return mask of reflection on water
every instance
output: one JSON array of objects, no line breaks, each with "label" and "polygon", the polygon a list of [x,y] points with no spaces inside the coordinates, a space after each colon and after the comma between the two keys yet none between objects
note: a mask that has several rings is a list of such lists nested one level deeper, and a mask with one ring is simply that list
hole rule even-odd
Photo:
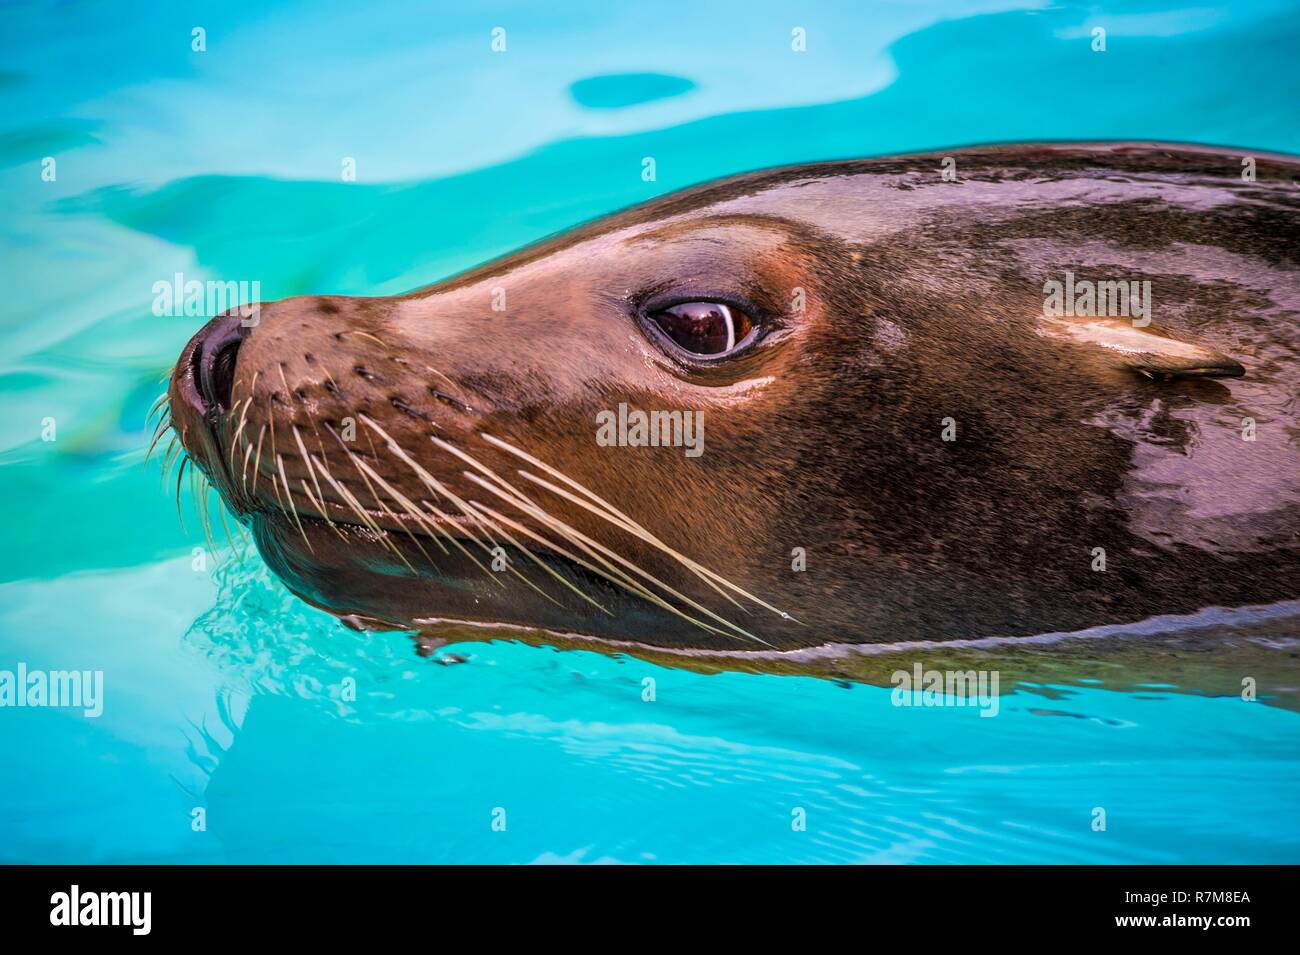
[{"label": "reflection on water", "polygon": [[[321,859],[529,861],[535,859],[702,861],[1173,861],[1185,858],[1230,860],[1259,817],[1242,814],[1237,789],[1248,788],[1255,811],[1271,815],[1281,840],[1267,848],[1267,858],[1293,858],[1298,836],[1284,821],[1300,775],[1292,713],[1231,697],[1207,698],[1154,689],[1128,694],[1093,687],[1033,684],[1012,688],[992,721],[964,708],[899,709],[887,688],[790,676],[698,675],[631,659],[497,642],[456,645],[466,663],[446,667],[416,657],[414,641],[401,634],[356,634],[296,601],[258,563],[223,568],[217,604],[186,634],[186,644],[218,666],[243,708],[232,746],[202,750],[215,765],[203,793],[226,851],[257,860]],[[1094,806],[1106,807],[1112,830],[1095,834],[1089,814]],[[490,830],[491,812],[500,806],[507,812],[507,834]],[[791,831],[792,814],[801,808],[811,822],[805,833]],[[1198,830],[1196,855],[1185,853],[1187,826]],[[264,846],[267,828],[279,832],[284,844]],[[654,700],[645,700],[646,679],[654,680]]]},{"label": "reflection on water", "polygon": [[[1061,138],[1167,138],[1299,152],[1297,27],[1281,3],[1238,3],[1178,17],[1159,2],[1025,9],[1037,3],[904,4],[807,15],[808,52],[789,52],[790,15],[781,4],[685,5],[675,17],[654,8],[490,11],[510,28],[509,52],[491,60],[483,18],[403,3],[356,5],[329,0],[304,10],[235,2],[207,12],[208,52],[189,49],[193,12],[161,1],[134,15],[98,5],[15,5],[1,10],[1,250],[0,489],[11,513],[0,542],[0,667],[103,669],[107,707],[97,721],[49,708],[0,712],[0,861],[1143,861],[1296,861],[1300,749],[1292,703],[1295,628],[1285,621],[1214,654],[1193,640],[1147,648],[1141,660],[1094,646],[1045,658],[995,657],[1007,674],[997,719],[967,708],[896,708],[879,673],[872,682],[739,673],[708,675],[629,659],[496,641],[457,646],[464,663],[421,658],[405,634],[357,634],[290,597],[257,559],[194,570],[195,516],[185,504],[186,534],[154,470],[142,469],[143,421],[161,374],[202,319],[152,316],[151,285],[174,275],[260,281],[264,295],[404,291],[611,209],[743,168],[988,141]],[[1189,426],[1175,408],[1154,408],[1145,425],[1176,437]],[[1261,667],[1262,702],[1244,703],[1235,687]],[[1090,52],[1087,29],[1100,19],[1111,27],[1107,53]],[[341,157],[357,159],[358,182],[339,180]],[[657,182],[641,181],[643,156],[656,157]],[[58,441],[38,440],[43,419],[58,421]],[[57,179],[41,179],[43,158],[57,159]],[[1095,808],[1107,810],[1107,831],[1091,829]]]}]

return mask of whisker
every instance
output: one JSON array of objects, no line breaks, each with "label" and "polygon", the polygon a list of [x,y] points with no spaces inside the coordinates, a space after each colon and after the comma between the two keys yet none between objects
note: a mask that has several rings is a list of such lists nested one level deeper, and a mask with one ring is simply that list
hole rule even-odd
[{"label": "whisker", "polygon": [[[422,467],[384,430],[363,414],[358,414],[362,421],[383,439],[390,451],[412,470],[424,485],[438,495],[448,500],[463,510],[465,503],[440,481]],[[491,548],[487,547],[473,534],[473,530],[465,527],[465,533],[474,543],[490,552]]]},{"label": "whisker", "polygon": [[161,423],[147,450],[144,460],[145,465],[147,465],[158,443],[167,432],[170,425],[170,418],[161,419]]},{"label": "whisker", "polygon": [[[705,580],[727,588],[787,620],[797,621],[791,616],[714,572],[681,554],[661,541],[630,518],[596,494],[539,459],[491,435],[485,433],[481,436],[490,443],[536,466],[585,496],[598,507],[584,506],[592,513],[639,537],[652,546],[671,556]],[[563,492],[526,472],[520,471],[520,475],[558,493]],[[582,503],[566,493],[567,498],[576,503]]]},{"label": "whisker", "polygon": [[[470,560],[499,585],[504,586],[497,575],[484,567],[461,545],[453,535],[447,534],[444,530],[444,535],[464,553]],[[447,514],[427,501],[422,501],[426,509],[439,520],[453,526],[455,522],[451,515]],[[478,540],[468,526],[462,524],[461,527],[474,543],[478,544],[489,556],[495,557],[494,550]]]},{"label": "whisker", "polygon": [[216,549],[215,544],[211,537],[210,529],[205,511],[204,502],[199,493],[200,484],[204,479],[197,466],[190,469],[190,479],[189,486],[192,502],[199,520],[201,530],[208,546],[208,552],[216,559]]},{"label": "whisker", "polygon": [[[248,539],[244,532],[243,528],[239,522],[236,520],[234,525],[241,541],[241,551],[238,552],[238,556],[241,562],[245,559],[248,545]],[[226,525],[225,515],[228,509],[223,498],[218,494],[219,514],[222,520],[223,525]],[[228,526],[226,532],[229,538],[229,531]],[[234,546],[232,540],[232,550]]]},{"label": "whisker", "polygon": [[161,411],[165,413],[169,408],[169,396],[165,391],[154,401],[146,415],[145,428],[150,427],[152,421],[155,415]]},{"label": "whisker", "polygon": [[389,539],[389,534],[377,525],[349,490],[334,478],[332,474],[326,469],[322,473],[335,490],[348,504],[361,521],[376,534],[378,540],[404,563],[414,576],[418,573],[396,546]]},{"label": "whisker", "polygon": [[[407,566],[413,574],[417,573],[396,547],[387,538],[388,534],[373,521],[357,499],[332,477],[327,467],[322,467],[322,472],[327,478],[345,498],[354,511]],[[357,467],[357,472],[377,506],[397,523],[412,540],[432,566],[437,566],[433,560],[403,522],[387,505],[378,494],[364,471]],[[324,427],[336,441],[355,466],[356,457],[347,446],[346,441],[326,422]],[[431,539],[445,554],[449,553],[435,534]],[[412,515],[418,523],[422,520],[418,513]]]},{"label": "whisker", "polygon": [[275,494],[281,511],[287,519],[289,516],[289,511],[285,503],[284,498],[280,490],[278,476],[274,473],[272,473],[273,490]]},{"label": "whisker", "polygon": [[241,468],[241,484],[245,493],[247,493],[247,476],[249,459],[254,449],[250,441],[246,443],[245,451]]},{"label": "whisker", "polygon": [[[412,469],[422,482],[440,496],[463,508],[464,502],[438,481],[416,462],[378,425],[367,416],[363,414],[358,417],[380,436],[395,455]],[[471,540],[481,548],[490,553],[490,549],[477,539],[470,528],[466,527],[465,531]]]},{"label": "whisker", "polygon": [[309,459],[309,456],[296,425],[291,425],[291,429],[300,452],[300,455],[306,466],[316,490],[317,495],[323,500],[323,495],[321,491],[319,482]]},{"label": "whisker", "polygon": [[[637,527],[625,524],[603,513],[595,506],[540,478],[521,469],[516,472],[526,479],[534,482],[576,505],[592,513],[609,521],[629,533],[653,544],[658,543],[638,531]],[[689,566],[689,561],[673,550],[665,545],[658,548],[665,551],[685,565]],[[702,579],[736,606],[735,600],[703,576]]]},{"label": "whisker", "polygon": [[[527,479],[532,480],[551,491],[580,506],[583,506],[594,513],[600,514],[596,509],[586,504],[581,500],[569,494],[562,489],[551,484],[524,471],[521,470],[517,472]],[[720,621],[744,633],[749,636],[754,636],[706,610],[701,605],[691,602],[692,605]],[[665,547],[664,551],[675,557],[688,566],[688,562],[674,551]]]},{"label": "whisker", "polygon": [[253,482],[250,494],[255,496],[260,467],[260,461],[262,453],[263,441],[267,428],[267,424],[264,424],[260,427],[255,458],[253,469]]},{"label": "whisker", "polygon": [[329,517],[322,503],[313,495],[311,490],[306,481],[300,479],[300,483],[310,503],[316,508],[328,525],[342,540],[346,541],[347,537],[343,534]]},{"label": "whisker", "polygon": [[[323,443],[319,429],[315,429],[315,435],[320,452],[322,461],[326,467],[330,466],[330,462]],[[327,423],[325,426],[327,430],[329,430],[329,426]]]},{"label": "whisker", "polygon": [[247,413],[252,401],[252,395],[250,395],[243,403],[243,407],[240,418],[235,432],[230,442],[229,461],[229,466],[233,469],[234,463],[234,456],[239,445],[247,419]]},{"label": "whisker", "polygon": [[[411,501],[390,485],[361,459],[355,455],[350,455],[354,466],[364,471],[397,502],[414,515],[419,515]],[[453,536],[431,524],[427,520],[421,519],[422,524],[429,527],[435,534],[442,533],[446,540],[458,549],[486,575],[500,586],[505,586],[494,574],[485,567]]]},{"label": "whisker", "polygon": [[[493,519],[499,524],[504,523],[559,555],[583,566],[594,573],[600,573],[588,563],[568,552],[563,548],[534,533],[489,507],[471,500],[469,504],[476,512],[480,511]],[[514,546],[525,554],[535,563],[578,596],[608,615],[613,615],[610,611],[536,556],[527,548],[516,540],[506,531],[498,527],[498,531]]]},{"label": "whisker", "polygon": [[165,488],[170,470],[174,463],[174,457],[181,446],[175,433],[173,432],[163,459],[162,468],[162,474],[160,480],[160,487]]},{"label": "whisker", "polygon": [[310,551],[314,554],[314,548],[308,538],[296,509],[292,507],[292,496],[289,483],[284,469],[283,456],[276,454],[276,460],[280,478],[284,485],[289,502],[289,515],[293,520]]},{"label": "whisker", "polygon": [[[590,570],[618,585],[712,632],[724,633],[687,615],[633,581],[574,538],[576,531],[550,515],[489,468],[470,455],[432,435],[434,443],[477,469],[507,490],[508,495],[484,485],[489,490],[545,523],[562,536],[575,543],[599,562],[605,565],[614,576],[584,564]],[[760,639],[713,614],[713,617],[753,639]],[[465,476],[476,483],[484,483],[466,471]],[[683,596],[660,584],[680,599],[687,600]],[[707,613],[700,605],[687,601]]]},{"label": "whisker", "polygon": [[152,434],[155,441],[172,426],[172,417],[170,413],[170,409],[166,409],[153,428]]},{"label": "whisker", "polygon": [[[395,554],[402,558],[404,564],[407,557],[402,557],[402,553],[391,542],[387,542],[387,533],[376,522],[372,521],[358,500],[332,477],[328,468],[322,468],[321,472],[329,482],[337,488],[340,494],[347,495],[344,499],[363,521],[367,522],[371,529],[382,538]],[[374,488],[370,480],[360,468],[356,468],[356,472],[360,477],[365,486],[365,490],[370,491],[370,496],[378,506],[382,512],[393,519],[394,524],[398,525],[411,540],[429,562],[430,567],[438,567],[432,558],[415,536],[407,527],[400,517],[396,516]],[[326,421],[325,428],[342,449],[344,454],[356,465],[357,458],[340,435]],[[435,534],[431,539],[444,554],[450,554],[446,547],[442,547],[442,543]],[[419,513],[412,513],[412,517],[418,522],[422,520]],[[417,572],[408,562],[406,567],[411,568],[411,573]],[[324,448],[322,448],[320,456],[324,457]]]},{"label": "whisker", "polygon": [[377,343],[386,350],[390,350],[388,345],[376,336],[367,332],[359,330],[348,330],[347,333],[362,337],[368,338]]},{"label": "whisker", "polygon": [[[484,522],[482,517],[476,510],[469,506],[469,502],[463,501],[457,497],[452,498],[461,514],[477,523],[484,524],[483,533],[493,547],[493,553],[500,546],[492,535],[491,529],[495,528],[502,536],[510,537],[491,521]],[[522,580],[529,586],[540,593],[549,600],[558,604],[553,598],[543,592],[529,579],[507,561],[507,567],[515,576]],[[433,513],[442,514],[427,501],[421,501],[423,505]],[[528,553],[526,549],[511,539],[516,546]],[[540,565],[545,566],[534,558],[532,559]]]},{"label": "whisker", "polygon": [[[604,609],[593,601],[567,581],[515,540],[510,535],[484,516],[475,513],[471,515],[477,520],[494,527],[499,534],[515,547],[521,551],[540,567],[561,582],[567,584],[574,592],[588,600],[600,609]],[[559,607],[564,608],[561,603],[543,590],[507,560],[506,567],[517,577],[546,600]],[[493,541],[494,547],[499,546],[485,529],[485,535]]]},{"label": "whisker", "polygon": [[643,577],[674,597],[746,637],[767,645],[765,641],[726,620],[682,594],[630,561],[616,554],[557,518],[536,507],[515,499],[472,473],[466,471],[463,476],[540,521],[587,553],[598,562],[608,567],[616,576],[611,578],[606,574],[601,574],[621,586],[701,628],[720,635],[731,635],[724,631],[696,619],[649,590],[636,584],[602,558],[601,554]]},{"label": "whisker", "polygon": [[177,475],[176,492],[176,500],[178,517],[180,521],[183,533],[188,534],[182,512],[180,495],[181,491],[181,483],[186,467],[189,462],[188,456],[182,451],[180,458],[180,463]]},{"label": "whisker", "polygon": [[212,534],[209,510],[211,487],[205,476],[201,476],[192,489],[195,495],[196,504],[201,518],[205,539],[210,552],[215,562],[218,551]]}]

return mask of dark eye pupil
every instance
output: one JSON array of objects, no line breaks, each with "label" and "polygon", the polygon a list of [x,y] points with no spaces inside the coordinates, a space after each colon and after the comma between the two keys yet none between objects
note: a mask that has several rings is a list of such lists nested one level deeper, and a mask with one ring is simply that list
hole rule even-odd
[{"label": "dark eye pupil", "polygon": [[723,304],[701,302],[680,304],[655,314],[652,318],[665,334],[686,351],[701,355],[716,355],[731,350],[749,333],[750,323],[747,317]]}]

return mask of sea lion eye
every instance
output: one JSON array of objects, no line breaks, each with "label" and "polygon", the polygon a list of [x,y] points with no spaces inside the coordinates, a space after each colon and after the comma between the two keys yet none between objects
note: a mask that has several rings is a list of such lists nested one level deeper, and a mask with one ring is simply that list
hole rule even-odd
[{"label": "sea lion eye", "polygon": [[750,336],[754,326],[750,318],[738,309],[720,302],[690,302],[678,304],[648,316],[673,343],[692,355],[716,357],[732,352]]}]

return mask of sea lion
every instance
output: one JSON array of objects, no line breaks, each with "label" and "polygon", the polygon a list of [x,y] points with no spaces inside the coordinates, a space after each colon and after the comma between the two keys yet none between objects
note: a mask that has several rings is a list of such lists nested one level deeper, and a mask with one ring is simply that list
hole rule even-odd
[{"label": "sea lion", "polygon": [[1296,597],[1300,584],[1300,442],[1294,419],[1300,373],[1300,197],[1296,159],[1157,143],[995,147],[764,170],[691,188],[600,219],[429,287],[394,297],[299,296],[214,318],[183,349],[169,384],[170,428],[293,592],[355,625],[491,634],[502,628],[660,650],[765,651],[841,643],[954,640],[1057,632]]}]

